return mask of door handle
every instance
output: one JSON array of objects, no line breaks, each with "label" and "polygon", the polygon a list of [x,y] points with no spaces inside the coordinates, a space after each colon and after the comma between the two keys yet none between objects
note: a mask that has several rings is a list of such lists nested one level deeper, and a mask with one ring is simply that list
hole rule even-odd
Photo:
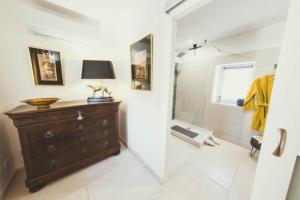
[{"label": "door handle", "polygon": [[277,157],[281,157],[284,151],[287,138],[287,131],[284,129],[280,128],[279,131],[280,135],[280,139],[279,143],[276,148],[274,152],[273,151],[273,155]]}]

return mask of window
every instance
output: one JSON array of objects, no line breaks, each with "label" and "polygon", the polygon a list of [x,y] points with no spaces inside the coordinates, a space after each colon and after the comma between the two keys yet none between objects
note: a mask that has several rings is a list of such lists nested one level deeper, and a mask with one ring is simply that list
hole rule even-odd
[{"label": "window", "polygon": [[233,105],[237,105],[237,99],[245,99],[251,83],[252,81],[253,71],[255,63],[253,61],[248,63],[244,63],[226,64],[217,66],[215,77],[214,89],[213,96],[213,102],[216,103],[228,104]]}]

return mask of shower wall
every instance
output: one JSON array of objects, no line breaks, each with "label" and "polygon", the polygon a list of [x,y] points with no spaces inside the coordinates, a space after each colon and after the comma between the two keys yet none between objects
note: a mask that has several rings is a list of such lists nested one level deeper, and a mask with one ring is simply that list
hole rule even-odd
[{"label": "shower wall", "polygon": [[175,118],[184,121],[197,125],[202,126],[204,122],[204,115],[206,107],[207,95],[209,91],[208,79],[208,75],[210,72],[208,66],[205,65],[205,63],[193,62],[186,63],[182,63],[178,64],[180,72],[177,79],[176,104]]},{"label": "shower wall", "polygon": [[245,113],[241,107],[212,103],[211,99],[213,90],[214,76],[215,70],[217,65],[223,64],[255,61],[256,65],[254,73],[254,79],[272,72],[272,67],[278,60],[280,49],[281,48],[277,47],[273,48],[264,49],[243,53],[238,56],[234,55],[227,55],[190,61],[186,61],[179,63],[180,74],[178,76],[176,102],[175,118],[179,120],[187,122],[213,131],[216,136],[247,148],[249,147],[249,140],[251,136],[257,133],[251,131],[250,128],[252,113],[250,112]]}]

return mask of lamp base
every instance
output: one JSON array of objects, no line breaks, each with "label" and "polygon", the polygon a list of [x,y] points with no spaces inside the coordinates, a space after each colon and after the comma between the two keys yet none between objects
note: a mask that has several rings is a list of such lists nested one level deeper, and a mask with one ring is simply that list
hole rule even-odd
[{"label": "lamp base", "polygon": [[112,102],[114,100],[113,97],[88,97],[87,101],[90,102]]}]

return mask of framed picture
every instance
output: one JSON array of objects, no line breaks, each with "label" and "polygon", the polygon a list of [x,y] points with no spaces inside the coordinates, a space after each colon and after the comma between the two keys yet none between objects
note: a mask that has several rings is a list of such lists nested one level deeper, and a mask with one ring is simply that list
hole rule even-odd
[{"label": "framed picture", "polygon": [[130,49],[131,59],[132,84],[132,88],[134,89],[143,90],[151,90],[152,78],[153,49],[153,36],[154,35],[150,34],[149,35],[131,45]]},{"label": "framed picture", "polygon": [[30,54],[33,71],[34,78],[36,86],[37,85],[63,85],[62,71],[60,55],[60,52],[48,50],[29,47]]}]

